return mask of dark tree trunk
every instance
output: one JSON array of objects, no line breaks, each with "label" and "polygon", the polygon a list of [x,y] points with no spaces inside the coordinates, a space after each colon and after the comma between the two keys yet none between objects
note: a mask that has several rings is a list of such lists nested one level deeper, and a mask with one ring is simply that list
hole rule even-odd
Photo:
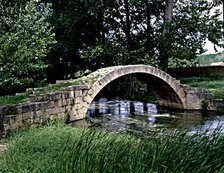
[{"label": "dark tree trunk", "polygon": [[126,23],[125,32],[127,44],[127,50],[130,51],[131,51],[132,47],[132,43],[130,42],[132,42],[131,35],[131,28],[130,13],[130,9],[129,0],[124,0],[125,13],[126,17]]},{"label": "dark tree trunk", "polygon": [[[165,38],[170,29],[169,26],[169,24],[172,20],[173,12],[173,8],[174,0],[166,0],[166,4],[164,14],[164,20],[163,37]],[[160,64],[161,68],[163,71],[167,71],[168,66],[169,54],[168,52],[167,54],[169,48],[169,44],[166,42],[162,42],[161,48],[160,53],[161,51],[161,57]]]}]

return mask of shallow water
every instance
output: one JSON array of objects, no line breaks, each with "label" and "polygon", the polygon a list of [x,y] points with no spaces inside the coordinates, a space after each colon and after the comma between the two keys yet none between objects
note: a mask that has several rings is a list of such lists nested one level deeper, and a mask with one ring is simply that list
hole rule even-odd
[{"label": "shallow water", "polygon": [[155,104],[141,102],[137,101],[124,100],[101,98],[97,100],[93,101],[88,111],[88,116],[87,120],[83,120],[75,123],[75,126],[97,126],[106,130],[118,132],[135,132],[146,133],[164,130],[173,130],[181,128],[184,128],[192,132],[201,131],[211,131],[215,129],[224,127],[224,116],[212,113],[208,114],[203,114],[199,111],[175,111],[159,110]]}]

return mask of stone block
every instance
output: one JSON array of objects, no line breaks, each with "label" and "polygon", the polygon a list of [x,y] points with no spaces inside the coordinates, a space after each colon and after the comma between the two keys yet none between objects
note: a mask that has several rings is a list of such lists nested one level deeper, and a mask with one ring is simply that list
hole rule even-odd
[{"label": "stone block", "polygon": [[54,103],[56,103],[56,107],[62,107],[63,106],[63,102],[61,98],[60,100],[58,100]]},{"label": "stone block", "polygon": [[82,90],[75,90],[75,96],[73,97],[77,97],[75,98],[80,97],[83,95]]},{"label": "stone block", "polygon": [[20,114],[18,114],[22,116],[22,120],[30,119],[33,115],[34,117],[34,113],[35,114],[40,111],[35,111],[37,112],[32,112]]},{"label": "stone block", "polygon": [[30,103],[23,104],[18,106],[18,113],[21,114],[29,112],[32,112],[36,110],[36,103],[32,102]]},{"label": "stone block", "polygon": [[99,83],[101,87],[103,87],[107,85],[107,83],[103,78],[99,80],[98,83]]},{"label": "stone block", "polygon": [[87,94],[92,96],[93,95],[97,92],[93,90],[93,88],[89,90]]},{"label": "stone block", "polygon": [[75,92],[72,90],[73,91],[69,91],[69,98],[73,98],[75,96]]},{"label": "stone block", "polygon": [[52,109],[48,109],[43,112],[45,114],[43,115],[48,115],[57,114],[65,112],[65,108],[63,107],[56,107]]},{"label": "stone block", "polygon": [[62,112],[64,113],[61,113],[57,114],[57,118],[61,119],[65,119],[66,117],[66,113]]},{"label": "stone block", "polygon": [[66,88],[71,91],[79,90],[83,90],[86,89],[87,90],[91,87],[88,85],[73,85],[75,86],[70,86]]},{"label": "stone block", "polygon": [[33,116],[40,117],[46,116],[46,115],[44,110],[41,110],[33,112]]},{"label": "stone block", "polygon": [[83,103],[78,103],[74,105],[73,108],[78,110],[82,108],[83,107]]},{"label": "stone block", "polygon": [[195,89],[193,88],[189,88],[188,86],[186,89],[185,87],[185,92],[188,94],[194,94],[195,93]]},{"label": "stone block", "polygon": [[17,106],[13,105],[11,106],[0,106],[0,115],[5,115],[14,114],[18,114],[18,110]]},{"label": "stone block", "polygon": [[17,119],[18,115],[5,115],[3,118],[3,124],[9,124],[10,126],[16,123],[17,121]]},{"label": "stone block", "polygon": [[69,92],[63,92],[62,95],[62,99],[68,99],[70,97]]},{"label": "stone block", "polygon": [[71,99],[67,99],[67,105],[66,106],[74,105],[75,103],[75,99],[73,98],[69,98]]},{"label": "stone block", "polygon": [[72,108],[72,106],[65,106],[65,112],[71,112]]},{"label": "stone block", "polygon": [[53,101],[58,100],[62,98],[62,93],[60,92],[56,92],[54,93],[47,93],[46,96],[47,99],[45,100],[48,100]]},{"label": "stone block", "polygon": [[75,103],[73,104],[77,105],[75,104],[79,104],[83,103],[83,98],[82,97],[79,97],[75,98]]},{"label": "stone block", "polygon": [[92,96],[88,95],[84,97],[83,101],[87,103],[88,104],[90,104],[92,102],[93,98]]}]

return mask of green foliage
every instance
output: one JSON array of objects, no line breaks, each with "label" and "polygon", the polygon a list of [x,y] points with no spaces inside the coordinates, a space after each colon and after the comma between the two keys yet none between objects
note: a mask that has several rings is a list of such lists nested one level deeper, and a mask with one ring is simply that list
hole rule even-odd
[{"label": "green foliage", "polygon": [[[61,78],[70,78],[74,77],[75,72],[80,70],[84,71],[87,69],[94,70],[101,67],[123,64],[136,64],[140,63],[145,64],[161,65],[161,58],[169,59],[169,65],[174,67],[181,66],[191,66],[195,64],[195,58],[204,51],[203,47],[207,38],[217,45],[221,45],[222,31],[222,22],[219,18],[221,12],[217,11],[214,15],[210,16],[211,5],[206,1],[202,0],[190,1],[192,0],[179,0],[174,2],[173,18],[172,22],[164,24],[164,12],[165,4],[163,0],[155,1],[139,1],[133,0],[115,1],[109,0],[103,1],[91,0],[87,1],[79,0],[65,0],[63,1],[53,1],[54,12],[51,21],[55,28],[58,44],[52,53],[53,57],[50,61],[54,67],[53,71]],[[164,27],[170,28],[164,37],[163,33]]]},{"label": "green foliage", "polygon": [[[45,57],[49,51],[49,47],[54,43],[54,36],[51,31],[51,28],[49,24],[46,20],[50,13],[50,6],[39,3],[31,0],[32,1],[27,2],[25,6],[20,8],[14,13],[14,7],[9,6],[4,9],[5,13],[4,15],[0,17],[0,20],[5,29],[1,29],[0,42],[0,95],[7,94],[11,94],[22,90],[27,87],[35,86],[39,86],[43,84],[46,80],[46,69],[49,65],[45,63]],[[0,6],[2,7],[3,3]]]},{"label": "green foliage", "polygon": [[219,106],[216,111],[218,113],[216,114],[220,114],[223,115],[224,113],[224,106]]},{"label": "green foliage", "polygon": [[[108,0],[104,1],[94,0],[73,0],[53,1],[49,0],[33,1],[18,0],[8,1],[0,0],[0,25],[1,29],[0,34],[0,95],[13,93],[20,91],[25,88],[41,85],[47,81],[54,82],[58,79],[68,79],[81,76],[86,71],[92,71],[102,67],[124,64],[149,64],[157,67],[161,65],[161,58],[169,59],[169,66],[189,66],[194,65],[196,56],[204,51],[203,47],[206,37],[216,45],[222,46],[220,42],[222,36],[221,31],[223,22],[219,20],[220,12],[216,11],[211,17],[209,14],[211,7],[207,1],[201,0],[189,1],[181,0],[175,1],[172,22],[164,24],[164,10],[165,4],[163,0],[153,1],[140,1],[132,0],[116,1]],[[166,27],[171,29],[164,36],[163,32]],[[52,27],[58,43],[56,45],[52,31]]]},{"label": "green foliage", "polygon": [[113,98],[118,98],[131,100],[140,101],[151,103],[155,103],[157,99],[156,98],[155,96],[143,81],[140,80],[136,77],[128,75],[129,76],[124,76],[118,79],[113,81],[102,90],[98,96],[99,98],[102,97]]},{"label": "green foliage", "polygon": [[0,161],[1,171],[6,172],[18,173],[27,172],[80,172],[131,172],[135,173],[152,172],[164,173],[179,172],[223,172],[223,154],[222,152],[224,145],[223,135],[221,135],[218,129],[210,134],[202,133],[189,134],[185,132],[174,132],[168,135],[151,134],[152,136],[139,138],[125,134],[120,134],[100,131],[92,129],[77,129],[57,123],[47,127],[33,128],[20,132],[14,133],[9,140],[6,153]]},{"label": "green foliage", "polygon": [[118,44],[114,44],[110,43],[112,44],[98,45],[94,47],[89,47],[83,50],[83,52],[81,58],[85,60],[86,64],[87,67],[93,71],[103,67],[113,66],[120,65],[126,65],[130,64],[130,62],[133,64],[146,64],[154,66],[158,66],[158,60],[154,57],[150,57],[150,56],[147,52],[147,51],[143,46],[141,49],[130,51],[128,51],[122,47],[123,46]]},{"label": "green foliage", "polygon": [[174,12],[174,18],[170,25],[170,31],[167,39],[162,41],[169,42],[171,41],[171,46],[167,48],[169,53],[168,57],[170,58],[169,62],[171,67],[175,67],[190,66],[195,65],[195,60],[197,56],[205,51],[203,48],[206,38],[216,45],[222,46],[222,31],[223,21],[220,20],[218,16],[222,14],[217,10],[212,16],[210,13],[211,8],[209,2],[201,0],[197,0],[193,1],[189,0],[180,0],[175,3]]}]

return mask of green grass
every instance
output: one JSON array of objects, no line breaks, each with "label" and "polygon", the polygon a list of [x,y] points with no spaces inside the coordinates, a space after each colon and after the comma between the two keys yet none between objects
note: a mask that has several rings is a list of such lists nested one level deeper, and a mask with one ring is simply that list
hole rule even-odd
[{"label": "green grass", "polygon": [[[35,91],[34,91],[36,95],[38,95],[46,93],[58,91],[69,86],[73,85],[77,85],[84,84],[84,82],[82,80],[78,79],[76,80],[66,81],[61,83],[51,84],[48,85],[44,87],[36,88]],[[22,103],[28,101],[28,97],[31,92],[23,92],[25,93],[21,93],[18,95],[14,95],[0,96],[0,106],[5,105],[12,105]]]},{"label": "green grass", "polygon": [[224,99],[224,76],[218,75],[212,75],[210,76],[205,76],[193,77],[189,77],[179,78],[182,84],[186,84],[192,87],[195,87],[202,88],[206,89],[214,94],[214,98],[217,99]]},{"label": "green grass", "polygon": [[18,104],[22,102],[24,102],[28,100],[29,93],[22,93],[22,94],[10,96],[0,96],[0,106],[3,105],[9,105]]},{"label": "green grass", "polygon": [[100,131],[95,129],[78,129],[58,123],[53,125],[37,128],[30,128],[22,131],[18,131],[11,134],[8,140],[9,145],[7,151],[0,160],[0,172],[6,172],[19,173],[32,172],[53,173],[62,172],[87,173],[91,172],[98,173],[116,173],[120,172],[124,173],[128,172],[137,173],[172,173],[177,172],[200,173],[216,172],[220,173],[224,172],[224,157],[223,153],[224,145],[224,136],[217,131],[209,135],[196,133],[192,135],[184,132],[177,132],[166,135],[155,134],[148,137],[137,137],[126,134],[120,134],[109,132]]}]

